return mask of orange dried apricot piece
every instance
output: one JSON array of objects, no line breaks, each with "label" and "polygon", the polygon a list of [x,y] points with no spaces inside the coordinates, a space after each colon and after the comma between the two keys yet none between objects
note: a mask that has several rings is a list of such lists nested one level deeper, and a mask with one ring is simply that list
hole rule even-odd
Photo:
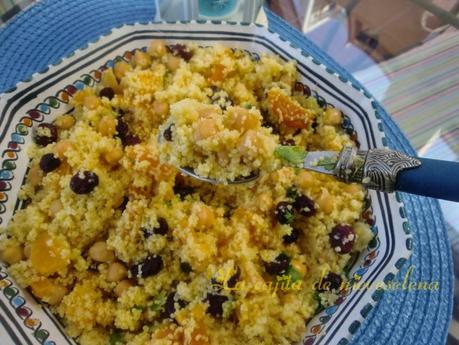
[{"label": "orange dried apricot piece", "polygon": [[309,120],[309,115],[306,109],[305,109],[290,97],[286,95],[280,90],[276,89],[273,89],[268,92],[268,102],[270,110],[273,116],[277,119],[279,123],[282,123],[289,127],[296,128],[307,128]]},{"label": "orange dried apricot piece", "polygon": [[68,243],[64,240],[60,238],[54,238],[45,232],[39,235],[31,245],[31,254],[30,258],[32,266],[36,269],[38,273],[45,275],[50,275],[60,271],[66,268],[69,262],[69,258]]}]

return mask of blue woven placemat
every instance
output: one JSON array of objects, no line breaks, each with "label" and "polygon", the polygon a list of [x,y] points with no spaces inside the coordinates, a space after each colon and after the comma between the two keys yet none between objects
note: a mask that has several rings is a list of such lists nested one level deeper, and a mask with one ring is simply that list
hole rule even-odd
[{"label": "blue woven placemat", "polygon": [[[423,344],[436,345],[444,344],[448,331],[452,308],[453,273],[450,248],[438,202],[431,199],[408,195],[402,195],[413,234],[414,248],[412,257],[406,264],[396,279],[402,281],[409,266],[415,267],[409,279],[414,282],[439,282],[439,291],[388,291],[369,315],[354,337],[352,344],[357,345]],[[124,23],[144,22],[151,21],[155,15],[154,0],[82,0],[78,1],[58,0],[43,0],[20,14],[0,30],[0,92],[10,89],[19,81],[27,78],[33,73],[41,70],[113,28]],[[268,11],[269,25],[271,29],[292,42],[359,85],[350,75],[300,33],[282,20]],[[385,131],[390,147],[411,154],[416,154],[400,130],[380,106],[379,111],[382,116]]]}]

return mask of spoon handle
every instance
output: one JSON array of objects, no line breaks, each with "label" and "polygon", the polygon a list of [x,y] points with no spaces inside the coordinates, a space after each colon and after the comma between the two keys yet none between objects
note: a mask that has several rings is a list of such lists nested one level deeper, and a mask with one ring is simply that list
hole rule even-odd
[{"label": "spoon handle", "polygon": [[339,179],[344,181],[361,183],[370,189],[386,192],[400,191],[425,196],[459,202],[459,162],[454,162],[414,157],[408,156],[400,152],[384,149],[371,149],[367,151],[358,151],[352,148],[344,148],[339,157],[334,172]]},{"label": "spoon handle", "polygon": [[422,158],[416,158],[421,162],[420,166],[406,170],[400,171],[397,177],[395,185],[396,190],[409,193],[441,199],[459,202],[459,163],[447,161]]}]

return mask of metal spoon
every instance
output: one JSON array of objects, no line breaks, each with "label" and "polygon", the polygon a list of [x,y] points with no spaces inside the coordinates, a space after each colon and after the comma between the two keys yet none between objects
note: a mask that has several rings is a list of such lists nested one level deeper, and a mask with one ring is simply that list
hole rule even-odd
[{"label": "metal spoon", "polygon": [[[289,157],[283,157],[285,164],[334,176],[339,180],[348,183],[358,183],[370,189],[385,192],[401,191],[414,194],[459,202],[459,163],[408,156],[400,152],[386,149],[371,149],[365,151],[346,146],[341,152],[324,151],[306,152],[297,146],[279,146],[276,152],[290,152]],[[258,173],[231,181],[221,181],[200,176],[189,168],[177,167],[181,172],[203,182],[214,184],[241,184],[253,181],[259,177]],[[157,141],[162,142],[163,133],[161,131]]]}]

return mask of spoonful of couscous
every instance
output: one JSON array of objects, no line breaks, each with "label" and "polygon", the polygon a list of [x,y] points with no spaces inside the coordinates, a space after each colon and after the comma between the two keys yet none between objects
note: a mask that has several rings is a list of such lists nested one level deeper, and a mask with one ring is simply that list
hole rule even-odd
[{"label": "spoonful of couscous", "polygon": [[175,166],[184,174],[204,182],[215,184],[241,184],[256,180],[261,174],[271,172],[285,165],[306,169],[335,176],[339,180],[349,183],[359,183],[368,188],[386,192],[400,191],[454,201],[459,201],[459,184],[456,179],[447,177],[459,175],[459,163],[411,157],[399,152],[385,149],[375,149],[362,151],[346,146],[340,152],[328,151],[307,152],[300,147],[280,145],[278,136],[272,133],[272,129],[261,126],[263,118],[256,108],[249,106],[245,107],[235,106],[222,107],[218,105],[200,103],[196,100],[186,99],[172,105],[170,118],[160,128],[158,138],[160,145],[160,155],[161,159]]},{"label": "spoonful of couscous", "polygon": [[273,135],[271,130],[261,125],[263,119],[259,111],[249,105],[245,107],[235,106],[222,107],[214,104],[204,104],[192,99],[186,99],[172,105],[170,117],[159,129],[160,159],[175,166],[183,173],[204,182],[215,184],[235,184],[246,183],[257,179],[260,173],[272,171],[280,167],[280,161],[273,153],[279,144],[277,135]]}]

